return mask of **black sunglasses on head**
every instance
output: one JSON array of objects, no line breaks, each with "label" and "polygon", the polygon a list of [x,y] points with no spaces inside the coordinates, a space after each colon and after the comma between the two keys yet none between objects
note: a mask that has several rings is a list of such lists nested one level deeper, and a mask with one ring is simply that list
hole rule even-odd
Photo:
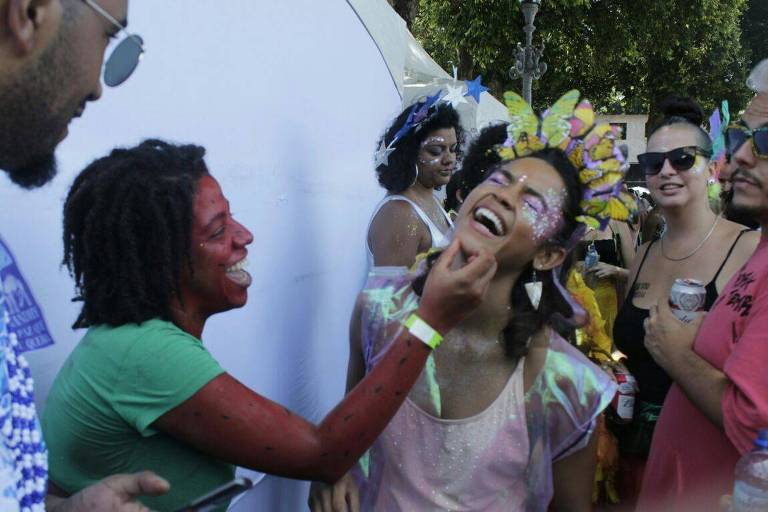
[{"label": "black sunglasses on head", "polygon": [[677,148],[667,152],[649,152],[638,155],[638,161],[645,175],[656,175],[662,170],[665,161],[669,161],[673,169],[678,172],[691,170],[696,160],[696,155],[700,155],[710,159],[711,152],[695,146]]},{"label": "black sunglasses on head", "polygon": [[768,126],[763,126],[753,129],[741,123],[736,123],[728,126],[725,133],[726,145],[726,151],[729,158],[736,153],[745,142],[752,138],[752,151],[755,156],[762,159],[768,159]]}]

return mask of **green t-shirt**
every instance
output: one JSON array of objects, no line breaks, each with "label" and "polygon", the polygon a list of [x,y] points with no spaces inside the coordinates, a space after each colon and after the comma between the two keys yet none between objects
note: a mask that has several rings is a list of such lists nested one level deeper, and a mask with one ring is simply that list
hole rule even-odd
[{"label": "green t-shirt", "polygon": [[234,467],[200,452],[188,445],[150,427],[162,415],[185,401],[210,381],[225,372],[198,339],[184,332],[170,322],[155,319],[139,324],[128,324],[117,327],[99,326],[91,328],[65,362],[52,386],[42,419],[44,435],[49,451],[50,479],[65,491],[73,493],[111,474],[151,470],[170,481],[171,489],[165,496],[140,498],[149,508],[160,511],[174,510],[234,478]]}]

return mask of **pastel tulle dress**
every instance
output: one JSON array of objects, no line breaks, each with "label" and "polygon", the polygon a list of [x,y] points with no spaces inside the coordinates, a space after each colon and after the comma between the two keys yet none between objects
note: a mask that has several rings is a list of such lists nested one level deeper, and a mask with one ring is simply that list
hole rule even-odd
[{"label": "pastel tulle dress", "polygon": [[[615,385],[610,378],[573,347],[552,331],[545,363],[530,389],[525,393],[523,382],[525,360],[521,359],[502,391],[488,408],[473,417],[451,420],[436,417],[421,409],[409,397],[355,470],[361,493],[362,511],[545,511],[553,495],[552,463],[585,447],[596,425],[597,417],[615,395]],[[362,348],[368,370],[376,363],[401,328],[400,324],[419,304],[410,286],[414,274],[397,276],[370,273],[365,289],[362,319]],[[430,392],[430,368],[429,363],[410,394]]]}]

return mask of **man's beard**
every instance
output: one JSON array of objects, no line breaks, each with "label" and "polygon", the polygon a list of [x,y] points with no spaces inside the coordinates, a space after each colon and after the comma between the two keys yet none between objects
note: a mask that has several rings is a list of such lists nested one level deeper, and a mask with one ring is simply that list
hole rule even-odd
[{"label": "man's beard", "polygon": [[0,84],[0,168],[6,171],[13,182],[27,189],[42,186],[55,176],[57,169],[54,151],[75,110],[55,106],[55,99],[61,96],[61,89],[66,87],[68,74],[64,71],[66,64],[65,60],[69,45],[65,43],[62,28],[57,36],[36,62],[21,72],[19,78]]},{"label": "man's beard", "polygon": [[723,214],[725,218],[733,222],[755,229],[760,226],[759,220],[757,220],[762,212],[756,211],[752,208],[746,207],[740,207],[734,204],[733,200],[734,192],[734,187],[732,186],[728,191],[724,193],[722,200],[723,208]]}]

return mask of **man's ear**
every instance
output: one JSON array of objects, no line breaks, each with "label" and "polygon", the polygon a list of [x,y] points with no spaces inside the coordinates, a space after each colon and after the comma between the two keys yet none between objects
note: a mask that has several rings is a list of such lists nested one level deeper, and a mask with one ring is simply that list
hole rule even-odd
[{"label": "man's ear", "polygon": [[566,250],[562,247],[550,244],[545,244],[536,254],[532,262],[534,269],[541,271],[550,270],[562,264],[567,256]]},{"label": "man's ear", "polygon": [[8,0],[5,6],[4,21],[5,25],[3,29],[8,33],[7,37],[17,55],[22,57],[33,53],[42,40],[45,32],[56,32],[56,28],[50,25],[60,23],[62,12],[61,0]]}]

